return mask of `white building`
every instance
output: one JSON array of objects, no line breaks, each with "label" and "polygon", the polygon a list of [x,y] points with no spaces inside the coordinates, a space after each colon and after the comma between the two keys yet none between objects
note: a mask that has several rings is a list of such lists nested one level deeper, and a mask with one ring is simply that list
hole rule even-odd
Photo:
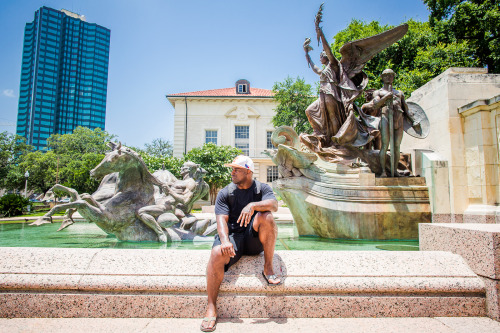
[{"label": "white building", "polygon": [[270,137],[274,129],[272,121],[277,104],[273,98],[273,92],[267,89],[251,88],[248,80],[237,80],[235,87],[173,94],[165,96],[175,109],[174,120],[174,147],[173,156],[180,157],[194,148],[199,147],[208,142],[212,142],[218,145],[230,145],[241,149],[243,153],[251,157],[255,164],[255,178],[262,182],[269,183],[278,177],[278,172],[270,158],[263,154],[264,150],[272,148]]}]

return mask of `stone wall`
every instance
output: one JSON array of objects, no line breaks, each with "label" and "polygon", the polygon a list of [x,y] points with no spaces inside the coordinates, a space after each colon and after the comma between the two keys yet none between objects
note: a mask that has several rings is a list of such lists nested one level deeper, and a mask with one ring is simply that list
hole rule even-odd
[{"label": "stone wall", "polygon": [[[422,155],[428,150],[437,153],[442,161],[446,161],[448,165],[449,201],[449,213],[447,209],[448,203],[433,208],[433,212],[438,212],[460,219],[466,211],[470,204],[483,203],[483,197],[487,197],[486,202],[492,202],[494,182],[493,176],[483,178],[478,163],[484,164],[484,160],[479,159],[468,165],[466,153],[466,149],[475,143],[473,136],[478,134],[465,135],[466,129],[465,116],[467,112],[461,109],[468,104],[481,99],[489,99],[500,94],[500,74],[488,74],[486,69],[480,68],[450,68],[414,92],[408,100],[418,104],[425,110],[431,125],[430,135],[425,139],[421,140],[405,135],[401,147],[402,152],[411,152],[414,163],[424,163],[425,159]],[[494,147],[489,139],[488,144],[482,145],[489,150],[482,155],[489,154],[487,161],[492,162],[490,157]],[[485,129],[490,132],[483,135],[486,139],[492,136],[491,114]],[[482,168],[495,175],[493,164],[487,167]],[[478,122],[474,119],[467,128],[478,130],[473,126]],[[414,170],[422,170],[422,164],[413,165]],[[496,184],[498,184],[498,172],[496,172]],[[481,199],[477,198],[480,187]],[[430,184],[432,180],[426,177],[426,181]],[[475,175],[478,170],[481,176]],[[468,153],[471,157],[472,149]],[[477,151],[483,148],[477,147]]]},{"label": "stone wall", "polygon": [[477,215],[482,216],[481,222],[495,222],[498,209],[497,206],[500,201],[499,190],[499,157],[500,109],[500,94],[492,98],[484,100],[477,100],[458,109],[459,114],[464,118],[464,137],[466,168],[468,187],[467,193],[470,205],[465,212],[464,218],[467,220],[471,215]]}]

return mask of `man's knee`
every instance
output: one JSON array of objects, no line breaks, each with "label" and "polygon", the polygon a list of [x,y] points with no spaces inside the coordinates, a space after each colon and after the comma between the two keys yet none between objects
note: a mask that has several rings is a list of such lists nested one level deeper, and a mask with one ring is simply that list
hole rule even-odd
[{"label": "man's knee", "polygon": [[258,212],[255,217],[255,222],[256,220],[259,227],[259,230],[261,226],[267,227],[273,227],[274,229],[275,223],[274,218],[272,213],[268,211],[266,212]]},{"label": "man's knee", "polygon": [[226,255],[222,254],[221,247],[222,246],[218,245],[214,247],[213,247],[211,251],[211,257],[210,261],[214,263],[215,264],[224,264],[224,265],[228,263],[230,259],[230,257]]}]

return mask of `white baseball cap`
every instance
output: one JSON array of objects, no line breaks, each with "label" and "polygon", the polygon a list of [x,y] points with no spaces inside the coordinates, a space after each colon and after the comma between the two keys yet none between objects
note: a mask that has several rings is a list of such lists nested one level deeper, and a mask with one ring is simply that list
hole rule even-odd
[{"label": "white baseball cap", "polygon": [[242,168],[246,169],[251,170],[249,171],[254,172],[254,163],[250,157],[243,155],[239,155],[234,159],[232,163],[226,164],[223,165],[226,167]]}]

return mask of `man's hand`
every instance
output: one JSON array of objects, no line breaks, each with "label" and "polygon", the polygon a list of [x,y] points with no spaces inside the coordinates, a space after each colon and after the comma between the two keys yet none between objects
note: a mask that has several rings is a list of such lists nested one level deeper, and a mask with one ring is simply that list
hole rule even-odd
[{"label": "man's hand", "polygon": [[229,255],[230,257],[234,257],[235,255],[235,253],[233,245],[230,241],[226,241],[222,242],[221,240],[221,246],[220,244],[222,254],[225,255]]},{"label": "man's hand", "polygon": [[240,225],[246,227],[250,222],[254,212],[254,207],[253,203],[249,203],[248,205],[243,208],[237,221]]}]

